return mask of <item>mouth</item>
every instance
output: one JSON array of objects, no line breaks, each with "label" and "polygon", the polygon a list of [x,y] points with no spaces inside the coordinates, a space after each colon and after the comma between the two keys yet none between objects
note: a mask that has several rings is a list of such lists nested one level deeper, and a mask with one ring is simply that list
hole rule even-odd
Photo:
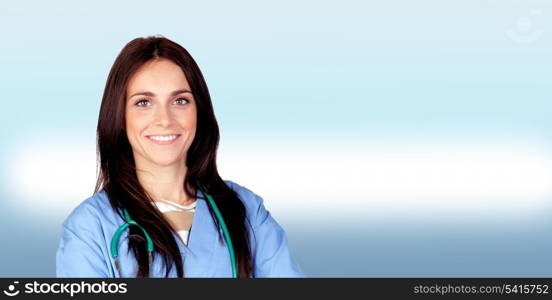
[{"label": "mouth", "polygon": [[179,134],[170,134],[168,135],[150,135],[146,136],[148,139],[156,144],[161,145],[166,145],[171,144],[177,140],[181,135]]}]

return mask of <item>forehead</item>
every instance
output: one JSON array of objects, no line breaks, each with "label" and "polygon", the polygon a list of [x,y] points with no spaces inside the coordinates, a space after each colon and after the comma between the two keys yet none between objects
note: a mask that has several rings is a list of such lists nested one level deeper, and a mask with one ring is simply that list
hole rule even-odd
[{"label": "forehead", "polygon": [[171,92],[176,89],[190,89],[188,82],[184,73],[180,67],[170,60],[162,58],[148,61],[137,70],[130,78],[127,87],[127,95],[134,92],[149,91],[157,94],[158,93]]}]

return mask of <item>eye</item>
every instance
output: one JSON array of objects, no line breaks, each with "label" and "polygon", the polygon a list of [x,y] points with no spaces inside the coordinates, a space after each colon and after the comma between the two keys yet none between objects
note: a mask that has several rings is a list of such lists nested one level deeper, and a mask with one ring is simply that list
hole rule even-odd
[{"label": "eye", "polygon": [[[178,104],[182,104],[182,105],[187,103],[190,102],[188,99],[184,98],[180,98],[174,101]],[[183,102],[184,101],[186,102]]]},{"label": "eye", "polygon": [[146,99],[142,99],[138,101],[135,104],[136,106],[143,107],[147,105],[148,103],[149,105],[149,100]]}]

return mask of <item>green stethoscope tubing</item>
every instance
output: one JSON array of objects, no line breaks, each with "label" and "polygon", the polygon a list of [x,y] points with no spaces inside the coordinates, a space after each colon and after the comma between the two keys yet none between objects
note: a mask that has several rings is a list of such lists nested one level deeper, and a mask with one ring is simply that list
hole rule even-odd
[{"label": "green stethoscope tubing", "polygon": [[[123,208],[125,219],[125,223],[118,228],[114,234],[111,243],[110,251],[112,257],[115,261],[116,268],[120,270],[118,259],[118,243],[123,232],[130,226],[136,226],[140,228],[144,234],[147,244],[147,249],[149,258],[150,274],[152,269],[151,259],[154,248],[153,242],[150,236],[145,229],[131,218],[127,210]],[[204,192],[205,195],[215,214],[222,229],[229,253],[232,267],[232,277],[237,279],[237,266],[234,249],[226,224],[212,196]],[[199,187],[203,190],[205,190],[202,185],[198,183]]]},{"label": "green stethoscope tubing", "polygon": [[[237,279],[237,265],[233,245],[231,240],[230,235],[224,220],[219,210],[212,197],[208,193],[204,193],[206,196],[222,228],[223,232],[227,245],[231,262],[232,270],[232,277]],[[205,190],[202,185],[198,183],[199,187],[203,190]]]}]

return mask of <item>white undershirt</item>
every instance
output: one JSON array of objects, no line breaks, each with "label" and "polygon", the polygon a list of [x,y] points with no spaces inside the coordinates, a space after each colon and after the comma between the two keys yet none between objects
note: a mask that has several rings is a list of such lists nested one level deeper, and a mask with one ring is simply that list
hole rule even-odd
[{"label": "white undershirt", "polygon": [[163,199],[164,200],[156,201],[152,202],[165,216],[168,222],[175,228],[177,233],[181,238],[183,242],[187,245],[192,222],[195,211],[197,200],[190,204],[185,206],[179,204],[172,201]]}]

